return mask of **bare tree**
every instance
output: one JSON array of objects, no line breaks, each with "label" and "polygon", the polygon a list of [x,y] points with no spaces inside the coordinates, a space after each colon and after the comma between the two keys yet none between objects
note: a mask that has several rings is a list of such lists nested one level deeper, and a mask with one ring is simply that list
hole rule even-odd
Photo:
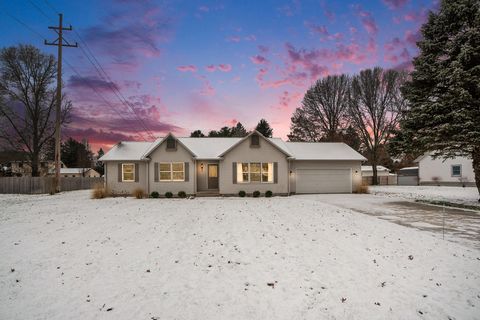
[{"label": "bare tree", "polygon": [[[41,154],[48,140],[53,137],[55,130],[54,120],[55,114],[55,89],[53,85],[56,78],[56,63],[53,56],[41,53],[39,49],[29,45],[21,45],[17,47],[4,48],[0,52],[0,139],[15,150],[23,150],[27,152],[32,165],[32,176],[38,176],[39,172],[38,167]],[[62,109],[62,123],[65,123],[71,107],[71,101],[64,101]]]},{"label": "bare tree", "polygon": [[288,138],[293,141],[341,141],[340,131],[347,127],[347,122],[348,95],[350,84],[350,79],[348,75],[343,74],[341,75],[328,76],[317,81],[306,93],[303,99],[301,108],[297,108],[291,119],[291,131]]},{"label": "bare tree", "polygon": [[377,166],[381,150],[388,141],[397,127],[401,116],[406,107],[406,104],[400,91],[400,87],[404,82],[406,77],[404,73],[393,70],[384,70],[381,68],[378,67],[361,71],[360,74],[353,77],[349,98],[349,116],[362,141],[362,144],[366,151],[367,157],[372,165],[373,175],[373,184],[377,184]]}]

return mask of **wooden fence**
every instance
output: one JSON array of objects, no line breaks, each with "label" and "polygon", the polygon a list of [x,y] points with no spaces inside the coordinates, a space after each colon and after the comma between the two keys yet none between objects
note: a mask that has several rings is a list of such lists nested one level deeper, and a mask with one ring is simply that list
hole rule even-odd
[{"label": "wooden fence", "polygon": [[[49,193],[53,190],[54,182],[53,177],[34,177],[26,176],[24,177],[0,177],[0,194],[40,194]],[[104,178],[100,177],[95,178],[85,177],[64,177],[60,179],[61,191],[68,191],[88,189],[92,189],[95,185],[104,183]]]}]

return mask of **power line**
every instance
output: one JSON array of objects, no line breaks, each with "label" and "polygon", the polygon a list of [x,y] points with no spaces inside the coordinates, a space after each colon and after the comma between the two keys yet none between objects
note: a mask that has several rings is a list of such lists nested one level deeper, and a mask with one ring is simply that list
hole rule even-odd
[{"label": "power line", "polygon": [[[103,96],[96,88],[86,81],[84,77],[69,63],[67,59],[63,58],[63,60],[72,71],[91,89],[103,100],[108,107],[118,115],[121,119],[125,121],[129,121],[107,100]],[[18,23],[43,40],[46,38],[43,35],[32,28],[14,16],[4,10],[3,12]],[[140,133],[138,133],[139,137],[145,141],[147,141],[144,136]]]},{"label": "power line", "polygon": [[[153,134],[149,127],[141,116],[139,116],[137,112],[130,102],[126,99],[118,88],[114,85],[114,81],[110,77],[87,44],[76,30],[73,31],[78,38],[80,43],[85,47],[87,51],[80,46],[80,48],[83,54],[94,68],[102,80],[104,80],[115,95],[121,103],[129,109],[130,109],[150,138],[154,139],[156,138]],[[55,12],[59,11],[47,0],[43,1]],[[31,0],[28,1],[33,4]],[[36,5],[33,6],[37,7]]]}]

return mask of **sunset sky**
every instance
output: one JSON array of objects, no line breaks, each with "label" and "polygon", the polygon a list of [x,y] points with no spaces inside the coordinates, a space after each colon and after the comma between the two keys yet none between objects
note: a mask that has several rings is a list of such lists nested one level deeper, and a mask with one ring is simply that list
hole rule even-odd
[{"label": "sunset sky", "polygon": [[[55,35],[47,26],[58,24],[57,10],[63,13],[65,24],[71,24],[77,33],[69,32],[64,37],[72,42],[77,41],[82,48],[64,48],[64,79],[65,91],[74,104],[72,121],[63,132],[64,137],[87,138],[95,151],[101,146],[107,149],[120,140],[152,140],[145,127],[155,136],[162,136],[170,131],[180,136],[187,136],[197,128],[205,132],[242,122],[247,129],[252,129],[260,118],[267,118],[274,130],[274,136],[285,138],[289,130],[291,114],[299,104],[307,88],[317,79],[330,74],[355,73],[365,68],[380,66],[387,68],[409,68],[411,59],[418,53],[415,43],[419,37],[419,29],[431,9],[438,5],[436,1],[427,0],[313,1],[185,1],[84,0],[80,1],[42,0],[0,1],[0,48],[28,42],[55,56],[57,48],[43,45],[43,38],[54,41]],[[110,79],[102,78],[88,58],[105,70]],[[116,96],[112,88],[118,88]],[[124,97],[129,103],[122,103]]]}]

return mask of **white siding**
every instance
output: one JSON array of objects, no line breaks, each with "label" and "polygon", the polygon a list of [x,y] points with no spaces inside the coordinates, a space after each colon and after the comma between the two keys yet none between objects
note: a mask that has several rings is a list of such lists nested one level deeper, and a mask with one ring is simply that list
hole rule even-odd
[{"label": "white siding", "polygon": [[452,168],[451,170],[452,165],[461,165],[462,177],[466,178],[470,182],[475,182],[473,169],[472,164],[472,160],[464,157],[457,157],[453,159],[447,159],[445,160],[441,158],[434,159],[430,156],[426,156],[419,161],[419,183],[432,183],[435,177],[439,178],[439,183],[445,182],[450,183],[460,183],[459,177],[452,177]]}]

